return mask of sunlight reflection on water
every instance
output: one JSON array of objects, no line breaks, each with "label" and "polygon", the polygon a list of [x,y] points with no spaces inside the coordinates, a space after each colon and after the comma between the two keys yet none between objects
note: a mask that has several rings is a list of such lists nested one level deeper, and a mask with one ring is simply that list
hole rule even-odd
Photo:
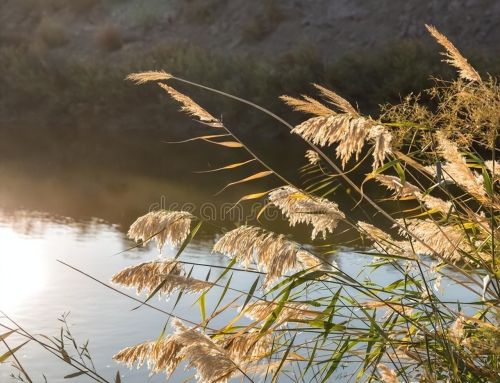
[{"label": "sunlight reflection on water", "polygon": [[43,241],[37,240],[31,240],[27,237],[15,232],[12,228],[6,227],[0,227],[0,309],[10,312],[15,311],[17,306],[23,305],[27,298],[41,293],[47,282],[47,266],[44,260],[44,252]]}]

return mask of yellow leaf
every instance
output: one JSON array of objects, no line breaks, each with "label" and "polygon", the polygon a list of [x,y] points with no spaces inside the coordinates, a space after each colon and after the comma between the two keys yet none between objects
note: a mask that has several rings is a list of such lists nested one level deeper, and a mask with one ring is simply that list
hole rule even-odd
[{"label": "yellow leaf", "polygon": [[210,140],[208,139],[203,139],[206,141],[215,144],[227,147],[234,148],[240,148],[244,146],[240,143],[235,141],[223,141],[219,142]]},{"label": "yellow leaf", "polygon": [[255,161],[255,159],[253,159],[243,162],[231,164],[223,167],[210,170],[195,172],[198,173],[205,173],[214,172],[222,170],[233,169],[244,165],[251,162]]},{"label": "yellow leaf", "polygon": [[192,138],[180,141],[166,142],[164,143],[175,144],[184,143],[197,140],[203,140],[208,141],[209,139],[221,137],[229,136],[229,134],[218,134],[216,135],[206,135]]},{"label": "yellow leaf", "polygon": [[271,171],[263,171],[261,172],[260,172],[240,180],[232,182],[228,184],[215,195],[219,194],[227,188],[234,185],[239,184],[250,181],[268,176],[274,173]]},{"label": "yellow leaf", "polygon": [[248,200],[257,199],[262,197],[268,194],[268,191],[264,192],[263,192],[246,195],[240,198],[238,202],[236,204],[240,203],[240,202]]}]

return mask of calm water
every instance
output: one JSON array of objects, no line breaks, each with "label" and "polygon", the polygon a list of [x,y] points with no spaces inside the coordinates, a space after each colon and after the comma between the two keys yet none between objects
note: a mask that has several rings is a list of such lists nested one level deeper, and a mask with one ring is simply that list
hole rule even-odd
[{"label": "calm water", "polygon": [[[198,178],[191,174],[179,176],[187,167],[195,170],[217,166],[205,159],[187,163],[178,162],[179,152],[164,153],[172,161],[163,174],[163,170],[131,172],[104,169],[94,165],[90,168],[47,165],[43,166],[33,161],[3,161],[0,165],[0,309],[31,333],[57,336],[60,324],[56,318],[70,311],[68,322],[75,337],[81,343],[90,339],[89,347],[98,371],[111,381],[119,368],[124,382],[165,382],[165,375],[149,377],[146,368],[130,370],[113,362],[112,355],[124,347],[157,337],[166,323],[167,315],[146,307],[133,310],[137,303],[62,265],[58,260],[68,263],[102,281],[108,282],[113,274],[125,267],[156,258],[159,252],[152,246],[117,254],[133,245],[124,234],[133,220],[151,207],[178,208],[187,202],[193,202],[197,212],[211,200],[213,195],[224,183],[224,177],[207,186],[205,178]],[[75,371],[31,342],[16,355],[35,381],[43,381],[42,373],[50,383],[67,381],[63,377]],[[187,262],[224,266],[228,261],[221,256],[209,253],[218,230],[203,228],[197,239],[181,256]],[[336,256],[336,260],[344,271],[356,277],[367,258],[349,251],[341,251]],[[183,298],[175,309],[176,315],[196,321],[200,319],[199,309],[191,295]],[[246,290],[253,282],[256,276],[240,273],[233,278],[232,288]],[[245,221],[245,216],[220,220],[218,203],[206,210],[206,214],[215,214],[216,224],[231,227],[233,221]],[[389,283],[400,275],[386,267],[372,278]],[[11,365],[7,363],[0,365],[0,383],[10,382]],[[154,299],[151,304],[169,312],[175,301],[175,296],[169,301]],[[220,290],[214,288],[207,297],[207,307],[213,307],[219,297]],[[193,276],[203,279],[208,275],[209,267],[197,266],[193,270]],[[235,201],[244,193],[239,189],[225,194],[221,200]],[[170,380],[176,382],[191,376],[192,371],[185,372],[180,369]],[[23,342],[21,338],[13,335],[7,339],[12,347]],[[116,156],[118,164],[130,154],[125,151]],[[222,269],[212,268],[210,279],[215,279]],[[451,298],[458,297],[459,291],[447,289]],[[349,370],[342,370],[335,378],[349,376]],[[307,238],[306,231],[297,231],[298,238]],[[174,249],[166,248],[163,255],[173,255]],[[220,317],[219,325],[229,318],[229,313]],[[228,302],[235,296],[229,293],[223,302]],[[73,380],[83,382],[89,379],[80,376]],[[8,319],[0,318],[0,323],[9,325]],[[219,282],[224,285],[229,275]],[[122,290],[133,295],[132,290]],[[0,354],[5,349],[0,344]],[[277,221],[275,225],[285,225]]]}]

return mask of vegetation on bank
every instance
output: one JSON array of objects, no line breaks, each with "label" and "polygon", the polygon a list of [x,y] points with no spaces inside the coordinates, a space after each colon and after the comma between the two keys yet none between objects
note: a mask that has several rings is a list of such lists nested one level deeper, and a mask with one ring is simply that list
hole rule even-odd
[{"label": "vegetation on bank", "polygon": [[[420,91],[431,85],[430,76],[450,78],[451,72],[437,60],[438,56],[431,48],[419,41],[405,41],[392,44],[376,52],[366,51],[352,52],[331,63],[325,63],[312,46],[299,46],[294,52],[270,61],[257,57],[224,56],[182,44],[160,45],[140,54],[133,51],[123,51],[96,57],[76,56],[66,56],[63,50],[38,50],[28,46],[4,46],[0,48],[0,88],[0,112],[3,118],[15,118],[31,116],[37,120],[55,121],[70,120],[83,115],[94,116],[111,121],[123,115],[130,119],[130,107],[134,106],[133,115],[140,116],[142,112],[164,115],[170,109],[164,107],[164,102],[158,103],[157,96],[146,90],[132,91],[129,84],[122,82],[127,73],[158,66],[171,68],[171,72],[194,81],[202,81],[206,84],[236,95],[243,95],[254,102],[265,105],[281,114],[290,113],[275,96],[287,93],[293,94],[310,93],[312,82],[323,84],[340,92],[349,100],[355,100],[359,107],[377,115],[379,104],[399,102],[401,95]],[[200,94],[200,99],[219,112],[229,117],[238,115],[249,110],[242,105],[225,100],[216,104],[205,94]],[[97,43],[105,51],[112,51],[121,44],[121,38],[114,26],[107,26],[98,33]],[[62,40],[55,35],[57,26],[43,21],[43,36],[54,44],[60,44]],[[478,58],[480,69],[492,74],[500,72],[496,63],[485,58]],[[256,113],[248,114],[250,123],[263,122]]]}]

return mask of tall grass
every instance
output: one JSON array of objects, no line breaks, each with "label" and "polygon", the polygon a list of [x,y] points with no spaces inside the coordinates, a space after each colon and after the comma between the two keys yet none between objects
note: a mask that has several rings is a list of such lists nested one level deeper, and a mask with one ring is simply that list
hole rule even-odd
[{"label": "tall grass", "polygon": [[[156,82],[181,105],[181,109],[207,125],[207,135],[200,138],[214,144],[246,151],[248,158],[261,163],[261,171],[230,183],[226,187],[273,176],[280,185],[272,190],[243,196],[240,201],[267,198],[266,208],[277,208],[291,225],[304,224],[312,228],[312,241],[319,235],[328,241],[327,253],[261,227],[245,225],[224,233],[214,246],[214,251],[232,259],[225,272],[231,271],[236,263],[251,271],[263,273],[253,286],[236,300],[240,312],[222,328],[209,328],[214,319],[232,308],[229,304],[207,316],[203,291],[199,299],[203,320],[190,329],[179,318],[174,324],[174,334],[125,349],[114,358],[130,365],[147,361],[151,371],[171,374],[182,360],[197,370],[199,382],[222,381],[241,374],[248,380],[275,379],[281,375],[297,380],[328,381],[341,366],[349,362],[353,379],[365,381],[485,382],[500,379],[499,350],[500,333],[498,329],[499,269],[496,254],[500,200],[498,194],[497,132],[500,121],[500,89],[492,77],[482,78],[453,45],[433,27],[427,27],[443,48],[446,61],[458,71],[458,79],[448,82],[437,81],[426,93],[433,101],[433,107],[421,105],[418,96],[410,96],[398,105],[387,107],[378,120],[363,114],[348,101],[329,89],[317,85],[318,99],[307,96],[282,98],[288,106],[312,116],[294,127],[268,110],[242,99],[163,72],[146,72],[128,76],[135,83]],[[291,183],[251,150],[225,125],[193,100],[166,84],[178,81],[248,104],[278,121],[305,140],[311,150],[306,155],[308,162],[300,171],[315,181],[307,187]],[[361,252],[371,259],[361,272],[365,280],[349,274],[325,256],[340,245],[334,239],[339,222],[374,245]],[[372,169],[364,182],[375,182],[392,192],[394,201],[412,200],[412,207],[390,214],[349,177],[359,161],[372,161]],[[358,193],[359,204],[371,205],[377,212],[377,218],[364,222],[353,220],[335,204],[335,192],[328,185],[334,178],[340,178]],[[152,212],[139,238],[147,241],[155,236],[185,238],[179,254],[189,240],[190,226],[183,225],[181,231],[168,223],[180,212],[161,212],[166,218],[159,221],[152,218],[160,213]],[[387,285],[367,278],[378,269],[390,269],[398,276]],[[466,298],[454,301],[439,292],[443,284],[456,286]],[[172,291],[170,275],[151,291],[148,300],[166,286]],[[144,272],[138,268],[124,284],[129,285]],[[333,157],[324,149],[333,145],[337,146]],[[366,145],[371,156],[360,158]],[[392,225],[394,230],[384,231],[381,227]],[[221,294],[233,288],[228,282]],[[207,289],[216,289],[219,278]],[[301,375],[290,376],[292,371],[301,371]],[[134,237],[139,237],[134,223]],[[251,322],[241,321],[245,315]]]},{"label": "tall grass", "polygon": [[[195,370],[198,382],[222,382],[234,377],[250,381],[333,381],[344,368],[348,375],[345,380],[396,382],[491,382],[500,380],[499,350],[500,338],[499,324],[500,272],[497,250],[499,235],[499,213],[497,143],[500,120],[500,88],[493,77],[481,75],[444,36],[432,27],[427,27],[443,49],[445,60],[458,72],[458,79],[439,81],[421,95],[410,95],[399,104],[384,107],[378,119],[363,114],[354,104],[318,83],[315,96],[282,96],[284,103],[309,117],[294,126],[267,109],[239,97],[161,71],[134,73],[127,78],[139,84],[152,82],[181,105],[182,110],[206,126],[207,133],[195,139],[245,154],[246,160],[223,166],[221,172],[242,167],[249,161],[259,163],[259,171],[226,184],[225,188],[272,178],[277,187],[242,196],[238,203],[265,199],[265,209],[277,209],[290,226],[305,225],[311,230],[311,243],[300,243],[289,233],[276,233],[263,218],[222,232],[212,250],[229,258],[221,275],[200,280],[193,278],[182,254],[203,224],[212,224],[186,212],[154,211],[136,220],[128,234],[142,244],[156,239],[160,250],[164,243],[179,247],[175,258],[162,258],[120,271],[113,278],[114,283],[149,291],[145,304],[155,295],[169,296],[177,291],[197,294],[201,321],[185,318],[170,312],[172,332],[158,331],[161,335],[117,352],[115,359],[130,366],[146,364],[152,373],[172,374],[183,361]],[[173,88],[174,83],[193,87],[252,106],[303,139],[308,149],[301,169],[304,185],[289,180],[244,143],[231,127],[190,97]],[[343,245],[340,231],[349,231],[369,245],[354,250],[367,261],[355,275],[331,259]],[[342,211],[336,200],[338,188],[349,187],[357,200],[357,210],[369,205],[376,213],[362,221],[349,211]],[[386,198],[400,208],[391,210],[367,191],[370,183],[387,191]],[[236,272],[256,275],[254,283],[244,290],[230,281]],[[365,162],[372,168],[360,185],[351,176]],[[207,305],[206,294],[215,293],[220,299],[212,308]],[[452,286],[459,294],[452,298],[441,290]],[[420,97],[428,97],[432,102],[421,105]],[[231,275],[224,285],[222,276]],[[234,294],[229,302],[225,294]],[[319,246],[316,237],[324,240]]]}]

